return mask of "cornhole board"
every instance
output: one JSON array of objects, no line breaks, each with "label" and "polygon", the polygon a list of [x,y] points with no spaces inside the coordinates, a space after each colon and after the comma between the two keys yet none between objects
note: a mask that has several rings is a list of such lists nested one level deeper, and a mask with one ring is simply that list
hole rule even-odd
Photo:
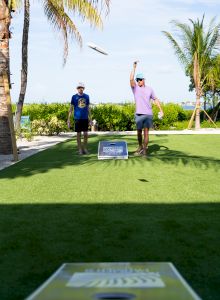
[{"label": "cornhole board", "polygon": [[156,262],[148,262],[144,263],[65,263],[41,286],[25,300],[98,300],[102,299],[151,300],[201,300],[184,279],[177,270],[172,263],[166,262],[154,263]]},{"label": "cornhole board", "polygon": [[98,159],[102,160],[105,159],[128,159],[128,154],[127,143],[124,141],[101,141],[99,142],[98,151]]}]

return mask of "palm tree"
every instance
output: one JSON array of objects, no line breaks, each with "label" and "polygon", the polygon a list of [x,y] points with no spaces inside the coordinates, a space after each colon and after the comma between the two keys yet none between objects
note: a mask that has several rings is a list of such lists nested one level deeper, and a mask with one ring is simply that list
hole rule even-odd
[{"label": "palm tree", "polygon": [[195,128],[198,129],[200,128],[200,100],[203,94],[203,90],[207,75],[206,71],[207,71],[210,64],[211,59],[219,49],[219,34],[220,24],[215,24],[215,18],[212,19],[206,32],[204,22],[204,14],[201,20],[197,19],[196,21],[189,19],[190,25],[173,20],[172,23],[177,31],[177,35],[180,40],[180,44],[168,31],[163,31],[163,32],[173,46],[175,53],[184,67],[187,76],[190,76],[193,87],[196,92],[195,122]]},{"label": "palm tree", "polygon": [[[9,91],[10,83],[10,75],[9,52],[9,41],[11,34],[9,29],[11,21],[11,12],[13,12],[16,7],[16,2],[15,1],[0,0],[0,154],[5,154],[12,153],[12,144],[10,132],[9,119],[9,108],[7,104],[7,98],[11,94],[5,91]],[[9,86],[5,87],[4,80],[5,75],[7,78],[7,83]]]},{"label": "palm tree", "polygon": [[22,46],[22,59],[21,80],[21,84],[19,98],[17,105],[16,113],[15,126],[16,130],[20,130],[20,122],[22,113],[23,105],[25,97],[27,85],[28,65],[28,37],[29,33],[30,13],[30,4],[29,0],[24,0],[24,23],[23,27]]},{"label": "palm tree", "polygon": [[[80,46],[82,46],[82,39],[74,23],[64,10],[68,10],[70,12],[78,12],[83,19],[88,19],[91,25],[102,27],[102,23],[100,15],[99,6],[101,3],[101,11],[103,7],[109,8],[109,4],[110,0],[70,0],[66,1],[60,0],[45,0],[43,3],[45,13],[50,23],[54,26],[55,30],[61,31],[64,41],[64,63],[68,53],[68,37],[75,37]],[[8,109],[6,103],[7,98],[3,84],[3,75],[7,72],[9,85],[10,83],[9,58],[9,43],[10,33],[11,13],[17,6],[19,0],[13,0],[9,1],[5,0],[0,0],[0,76],[0,153],[4,154],[8,154],[12,153],[12,145],[9,126],[8,115]],[[23,57],[22,78],[21,97],[19,97],[19,113],[21,115],[25,93],[26,89],[27,75],[27,48],[25,45],[26,42],[28,46],[28,39],[26,40],[23,36],[23,51],[22,49]],[[26,1],[26,17],[29,17],[29,5]],[[28,37],[28,30],[26,30],[26,37]],[[29,23],[29,20],[25,25],[26,27]]]}]

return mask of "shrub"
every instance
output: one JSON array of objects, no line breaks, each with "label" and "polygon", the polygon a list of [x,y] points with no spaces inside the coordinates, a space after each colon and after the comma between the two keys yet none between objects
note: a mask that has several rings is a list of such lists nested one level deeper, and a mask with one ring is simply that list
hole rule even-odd
[{"label": "shrub", "polygon": [[[29,115],[32,122],[33,130],[35,130],[36,134],[58,134],[62,131],[67,131],[66,121],[67,121],[70,104],[68,103],[54,103],[50,104],[25,104],[23,110],[23,115]],[[127,131],[136,129],[134,117],[135,109],[135,103],[127,103],[125,104],[102,104],[91,107],[91,117],[97,121],[98,125],[98,130],[103,131],[111,131],[109,130],[118,131]],[[158,115],[159,109],[153,104],[153,120],[155,129],[176,129],[187,128],[188,121],[192,115],[192,111],[187,111],[177,104],[169,103],[167,104],[162,104],[163,109],[165,114],[162,120],[158,119]],[[71,129],[73,122],[73,118],[71,118]],[[210,123],[206,125],[210,128]]]},{"label": "shrub", "polygon": [[[205,121],[201,122],[201,128],[216,128],[213,123],[207,120],[203,120]],[[218,128],[219,126],[219,122],[218,122],[216,123],[215,123]]]},{"label": "shrub", "polygon": [[91,112],[92,116],[92,119],[94,119],[97,121],[99,130],[104,131],[114,131],[122,130],[120,131],[132,130],[135,128],[134,117],[134,105],[132,104],[121,105],[107,104],[101,104],[92,108]]},{"label": "shrub", "polygon": [[16,130],[15,133],[16,139],[20,138],[24,138],[28,141],[32,141],[33,139],[34,134],[32,130],[27,128],[21,128],[23,129]]},{"label": "shrub", "polygon": [[39,135],[44,135],[45,133],[45,131],[47,124],[45,120],[35,120],[31,122],[32,132],[33,130],[34,134]]},{"label": "shrub", "polygon": [[171,104],[163,105],[162,106],[164,112],[164,116],[161,121],[158,117],[158,113],[159,111],[158,107],[154,106],[153,107],[153,112],[154,118],[153,116],[154,125],[156,129],[168,129],[173,126],[174,122],[178,121],[179,109],[178,105],[170,103]]},{"label": "shrub", "polygon": [[35,135],[57,135],[61,133],[62,132],[67,131],[67,128],[66,123],[62,120],[58,120],[58,118],[57,117],[53,117],[48,121],[42,120],[36,120],[32,121],[31,125],[32,127],[32,131],[33,131]]},{"label": "shrub", "polygon": [[51,120],[52,117],[56,117],[60,120],[62,120],[66,122],[68,115],[70,104],[65,103],[63,104],[54,103],[50,104],[32,104],[24,105],[22,114],[30,116],[31,121],[35,120],[39,120],[43,119],[47,121]]},{"label": "shrub", "polygon": [[49,135],[54,135],[54,134],[58,135],[59,134],[63,131],[67,129],[66,127],[66,123],[62,120],[58,120],[58,118],[54,116],[55,117],[52,117],[50,121],[49,120],[48,125]]}]

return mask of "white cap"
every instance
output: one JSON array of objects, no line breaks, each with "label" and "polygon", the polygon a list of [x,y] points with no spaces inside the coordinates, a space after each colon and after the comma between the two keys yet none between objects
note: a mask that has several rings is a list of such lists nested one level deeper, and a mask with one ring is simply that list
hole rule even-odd
[{"label": "white cap", "polygon": [[79,82],[76,87],[77,88],[81,87],[85,88],[85,84],[83,82]]}]

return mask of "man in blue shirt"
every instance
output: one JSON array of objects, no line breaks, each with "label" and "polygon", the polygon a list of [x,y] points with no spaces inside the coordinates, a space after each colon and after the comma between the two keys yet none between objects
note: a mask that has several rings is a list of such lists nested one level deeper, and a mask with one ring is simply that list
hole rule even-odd
[{"label": "man in blue shirt", "polygon": [[[89,95],[85,94],[84,91],[85,87],[84,83],[80,82],[79,82],[76,88],[77,88],[77,94],[73,95],[72,97],[70,109],[69,111],[67,124],[70,129],[70,119],[72,115],[73,110],[74,110],[75,132],[77,132],[77,143],[79,154],[88,154],[87,146],[88,136],[89,113],[89,103],[90,105]],[[81,140],[81,133],[82,131],[84,136],[83,143]]]}]

